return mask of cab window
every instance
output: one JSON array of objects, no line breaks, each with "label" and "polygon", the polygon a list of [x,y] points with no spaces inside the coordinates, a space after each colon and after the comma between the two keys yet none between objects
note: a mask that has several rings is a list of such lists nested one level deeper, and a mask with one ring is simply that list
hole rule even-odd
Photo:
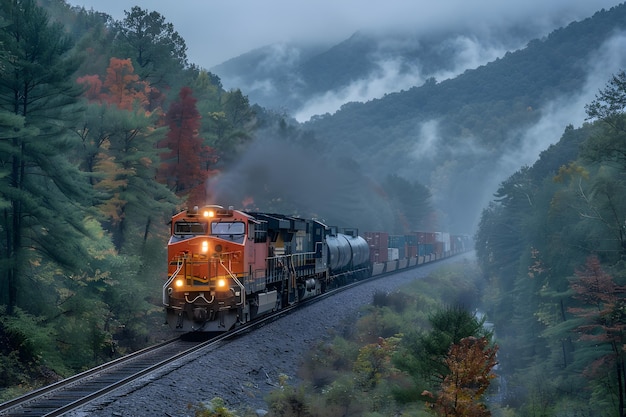
[{"label": "cab window", "polygon": [[245,224],[242,222],[211,222],[211,235],[230,240],[235,241],[243,241],[244,236],[245,232]]},{"label": "cab window", "polygon": [[174,226],[174,234],[177,235],[184,236],[203,235],[207,234],[207,223],[199,222],[189,222],[185,221],[183,222],[176,222]]}]

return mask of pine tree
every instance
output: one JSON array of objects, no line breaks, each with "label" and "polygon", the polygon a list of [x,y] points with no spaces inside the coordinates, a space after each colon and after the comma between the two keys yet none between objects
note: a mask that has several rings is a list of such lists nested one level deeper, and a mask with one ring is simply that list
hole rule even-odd
[{"label": "pine tree", "polygon": [[176,83],[168,77],[172,74],[180,74],[181,70],[187,66],[186,45],[184,39],[180,36],[171,23],[167,23],[162,15],[154,11],[150,12],[134,5],[130,11],[125,11],[125,18],[115,26],[120,36],[116,36],[115,48],[117,56],[130,57],[132,61],[137,67],[137,73],[152,86],[171,86]]},{"label": "pine tree", "polygon": [[[442,309],[434,313],[429,319],[432,329],[422,334],[415,335],[408,333],[402,340],[400,348],[394,358],[394,363],[396,367],[410,375],[417,389],[416,393],[424,391],[433,392],[442,384],[446,376],[450,374],[450,369],[445,360],[451,346],[458,343],[466,337],[490,337],[489,333],[483,327],[484,320],[480,320],[462,307],[457,306]],[[425,399],[422,394],[421,399]]]},{"label": "pine tree", "polygon": [[82,223],[84,211],[80,204],[88,201],[90,192],[82,175],[69,159],[74,146],[67,132],[79,110],[75,104],[81,89],[70,79],[80,63],[71,56],[71,44],[60,25],[51,23],[45,11],[32,0],[15,0],[0,2],[0,18],[7,23],[0,28],[0,42],[12,59],[3,62],[4,67],[0,75],[0,110],[20,117],[24,127],[10,130],[0,138],[3,150],[0,154],[0,164],[8,169],[0,184],[3,199],[0,253],[0,275],[7,292],[6,300],[9,313],[20,304],[19,291],[29,259],[43,257],[64,266],[76,266],[85,253],[78,241],[80,234],[86,233]]}]

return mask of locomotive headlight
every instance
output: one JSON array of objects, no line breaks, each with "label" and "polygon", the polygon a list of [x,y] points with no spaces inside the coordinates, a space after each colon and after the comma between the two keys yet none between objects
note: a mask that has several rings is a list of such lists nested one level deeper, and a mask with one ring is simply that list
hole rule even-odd
[{"label": "locomotive headlight", "polygon": [[201,248],[202,253],[207,253],[209,248],[208,241],[202,241]]},{"label": "locomotive headlight", "polygon": [[212,210],[205,210],[203,213],[204,217],[208,217],[211,218],[215,216],[215,212]]},{"label": "locomotive headlight", "polygon": [[219,279],[217,282],[217,287],[221,289],[227,288],[226,287],[226,283],[227,285],[226,279]]},{"label": "locomotive headlight", "polygon": [[184,281],[181,279],[179,279],[175,281],[176,288],[177,287],[182,287],[184,285]]}]

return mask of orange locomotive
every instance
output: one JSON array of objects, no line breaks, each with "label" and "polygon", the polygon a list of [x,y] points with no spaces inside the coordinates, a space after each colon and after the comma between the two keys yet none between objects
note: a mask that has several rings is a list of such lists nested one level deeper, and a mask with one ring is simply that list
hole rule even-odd
[{"label": "orange locomotive", "polygon": [[183,211],[171,217],[171,238],[168,243],[168,279],[163,288],[163,302],[166,309],[167,321],[174,330],[182,331],[223,332],[259,316],[324,292],[327,287],[349,279],[357,279],[370,275],[369,247],[366,241],[354,232],[343,234],[317,221],[276,214],[245,212],[219,206],[208,206]]}]

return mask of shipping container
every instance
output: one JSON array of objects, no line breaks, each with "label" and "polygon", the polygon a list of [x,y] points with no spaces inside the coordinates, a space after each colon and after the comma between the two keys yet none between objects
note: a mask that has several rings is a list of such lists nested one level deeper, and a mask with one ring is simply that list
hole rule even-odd
[{"label": "shipping container", "polygon": [[389,243],[388,247],[390,248],[394,248],[398,249],[398,254],[399,258],[405,258],[406,256],[406,240],[404,235],[390,235],[389,238]]},{"label": "shipping container", "polygon": [[418,244],[434,244],[436,241],[436,233],[434,232],[418,232],[414,233],[417,235],[418,240]]},{"label": "shipping container", "polygon": [[412,233],[412,234],[405,235],[405,242],[407,246],[417,246],[418,244],[418,236],[416,233]]},{"label": "shipping container", "polygon": [[370,261],[373,263],[382,263],[387,262],[388,258],[388,243],[389,237],[388,233],[384,232],[366,232],[363,237],[369,245],[370,251]]},{"label": "shipping container", "polygon": [[444,252],[444,242],[436,242],[434,245],[434,254],[438,255],[436,259],[439,259],[440,257]]},{"label": "shipping container", "polygon": [[406,244],[406,236],[402,235],[390,235],[389,238],[389,247],[392,248],[404,248]]},{"label": "shipping container", "polygon": [[436,243],[441,243],[441,248],[439,253],[442,253],[449,252],[451,247],[450,244],[450,235],[449,233],[441,232],[437,232],[436,235]]},{"label": "shipping container", "polygon": [[426,244],[419,244],[418,249],[418,255],[421,256],[430,255],[428,254],[434,253],[434,243],[428,243]]}]

